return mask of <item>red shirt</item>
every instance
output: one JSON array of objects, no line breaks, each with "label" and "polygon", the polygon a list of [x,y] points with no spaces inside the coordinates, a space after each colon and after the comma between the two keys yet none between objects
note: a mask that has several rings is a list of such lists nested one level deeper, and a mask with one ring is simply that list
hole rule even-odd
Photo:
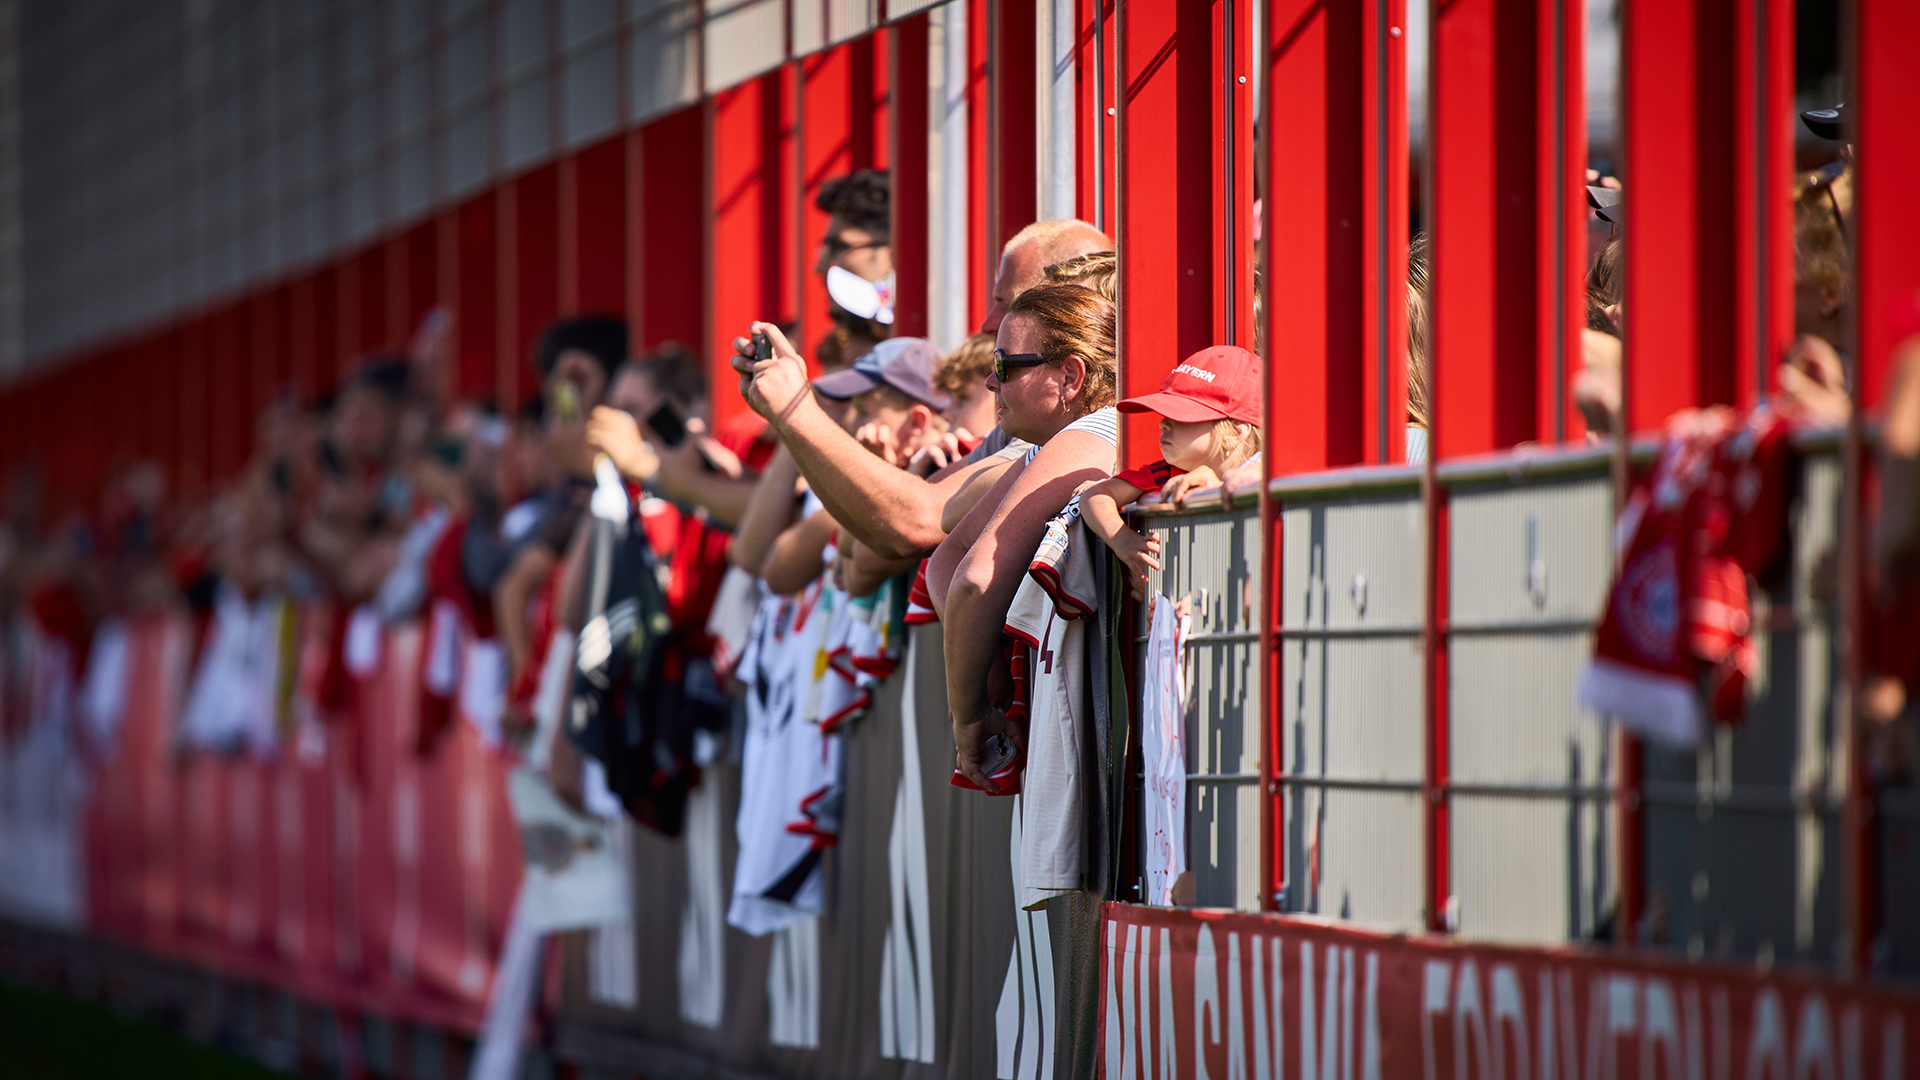
[{"label": "red shirt", "polygon": [[1185,470],[1175,468],[1163,459],[1144,466],[1128,469],[1116,474],[1115,478],[1138,488],[1145,494],[1158,494],[1166,483],[1173,478],[1184,474]]},{"label": "red shirt", "polygon": [[[728,566],[727,557],[732,531],[707,523],[700,515],[682,514],[680,533],[673,549],[667,599],[669,613],[675,629],[686,635],[685,643],[691,655],[709,655],[712,645],[705,633],[706,620]],[[778,445],[764,424],[751,426],[731,425],[716,435],[714,440],[736,455],[750,474],[758,474],[770,460]]]}]

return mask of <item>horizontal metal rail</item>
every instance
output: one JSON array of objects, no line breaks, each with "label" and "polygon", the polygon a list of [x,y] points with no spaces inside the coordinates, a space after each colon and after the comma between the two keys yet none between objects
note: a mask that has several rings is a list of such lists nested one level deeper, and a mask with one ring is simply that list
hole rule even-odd
[{"label": "horizontal metal rail", "polygon": [[[1423,781],[1411,779],[1380,779],[1283,775],[1273,778],[1276,789],[1288,787],[1417,793],[1431,789],[1439,799],[1451,796],[1573,801],[1608,801],[1633,798],[1635,793],[1607,785],[1504,782],[1448,781],[1429,789]],[[1694,783],[1667,781],[1644,781],[1638,797],[1647,803],[1668,806],[1685,806],[1745,813],[1786,814],[1805,812],[1832,814],[1842,809],[1843,799],[1831,795],[1743,785],[1725,789],[1704,788]],[[1897,820],[1920,820],[1920,806],[1882,807],[1882,815]],[[1195,774],[1190,782],[1244,782],[1243,778],[1258,779],[1257,774]]]},{"label": "horizontal metal rail", "polygon": [[[1521,449],[1505,453],[1447,461],[1435,465],[1436,480],[1443,487],[1493,482],[1522,482],[1606,476],[1611,468],[1612,449],[1604,445],[1544,450]],[[1268,485],[1267,497],[1286,503],[1324,501],[1305,498],[1314,495],[1336,498],[1399,491],[1417,491],[1423,475],[1422,467],[1394,465],[1342,469],[1274,478]],[[1181,516],[1253,507],[1258,499],[1256,490],[1239,489],[1229,502],[1217,487],[1190,492],[1180,508],[1151,498],[1130,505],[1128,512],[1148,517]],[[1796,431],[1791,443],[1802,455],[1836,453],[1844,434],[1839,428]],[[1657,439],[1635,439],[1629,454],[1635,466],[1652,464],[1661,445]]]},{"label": "horizontal metal rail", "polygon": [[[1246,632],[1231,632],[1191,634],[1181,639],[1182,645],[1206,645],[1248,643],[1258,642],[1259,634],[1255,630]],[[1134,644],[1145,644],[1151,639],[1145,635],[1137,635],[1133,638]]]},{"label": "horizontal metal rail", "polygon": [[1315,777],[1284,774],[1274,777],[1276,788],[1293,787],[1322,788],[1326,789],[1391,792],[1417,794],[1424,790],[1424,784],[1422,780],[1374,779],[1351,777]]},{"label": "horizontal metal rail", "polygon": [[[1538,621],[1455,624],[1441,627],[1442,633],[1458,636],[1586,633],[1595,627],[1595,619],[1543,619]],[[1377,626],[1324,627],[1280,627],[1277,631],[1278,637],[1309,640],[1420,637],[1424,629],[1417,624],[1388,624]]]}]

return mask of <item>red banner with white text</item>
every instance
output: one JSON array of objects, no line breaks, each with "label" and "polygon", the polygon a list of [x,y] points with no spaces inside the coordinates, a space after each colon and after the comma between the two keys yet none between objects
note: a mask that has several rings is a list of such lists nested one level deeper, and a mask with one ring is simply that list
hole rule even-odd
[{"label": "red banner with white text", "polygon": [[1919,1070],[1920,997],[1791,973],[1672,962],[1642,954],[1506,948],[1360,931],[1316,919],[1109,904],[1103,922],[1101,1039],[1106,1080],[1234,1079],[1375,1080],[1388,1077],[1433,1080],[1729,1080],[1898,1080]]}]

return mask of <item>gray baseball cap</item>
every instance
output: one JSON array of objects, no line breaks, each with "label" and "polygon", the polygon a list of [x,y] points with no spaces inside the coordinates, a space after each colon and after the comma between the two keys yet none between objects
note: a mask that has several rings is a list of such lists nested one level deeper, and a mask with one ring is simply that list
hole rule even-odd
[{"label": "gray baseball cap", "polygon": [[813,387],[826,397],[844,401],[883,385],[889,386],[938,412],[943,412],[952,404],[949,396],[935,388],[932,382],[932,372],[942,357],[940,351],[924,338],[887,338],[856,361],[852,367],[825,375],[813,381]]}]

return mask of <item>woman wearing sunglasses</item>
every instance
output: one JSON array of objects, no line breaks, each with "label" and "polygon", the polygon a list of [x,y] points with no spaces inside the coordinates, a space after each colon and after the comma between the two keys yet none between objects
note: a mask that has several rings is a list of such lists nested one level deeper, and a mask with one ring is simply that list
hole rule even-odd
[{"label": "woman wearing sunglasses", "polygon": [[928,572],[929,589],[943,623],[949,702],[961,772],[988,792],[998,788],[980,769],[981,749],[990,735],[1016,735],[1002,710],[1010,694],[1010,679],[999,659],[999,644],[1007,613],[1049,521],[1082,488],[1115,472],[1117,451],[1115,306],[1097,292],[1075,285],[1043,285],[1018,295],[998,331],[994,369],[986,384],[996,400],[998,421],[1008,434],[1035,444],[961,519],[933,555]]}]

